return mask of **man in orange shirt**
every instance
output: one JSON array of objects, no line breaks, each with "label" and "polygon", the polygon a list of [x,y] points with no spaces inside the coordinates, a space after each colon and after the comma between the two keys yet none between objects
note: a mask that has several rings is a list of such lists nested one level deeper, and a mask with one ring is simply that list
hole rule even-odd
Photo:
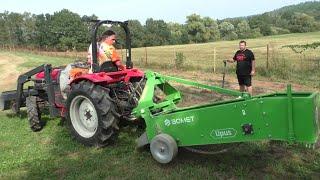
[{"label": "man in orange shirt", "polygon": [[[122,65],[120,56],[113,45],[114,44],[116,40],[116,36],[115,32],[111,30],[106,30],[102,35],[99,40],[98,46],[97,51],[98,49],[98,61],[99,65],[107,61],[112,61],[120,70],[124,70],[126,69],[124,65]],[[91,63],[92,63],[91,49],[93,47],[90,45],[88,53],[88,62]]]}]

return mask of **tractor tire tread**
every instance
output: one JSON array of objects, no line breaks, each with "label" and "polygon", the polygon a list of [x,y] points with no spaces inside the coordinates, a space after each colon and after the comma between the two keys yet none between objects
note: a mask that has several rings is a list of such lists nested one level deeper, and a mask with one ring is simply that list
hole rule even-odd
[{"label": "tractor tire tread", "polygon": [[[113,113],[115,108],[114,104],[110,100],[109,93],[106,89],[87,81],[82,81],[77,84],[72,85],[72,92],[81,92],[87,95],[92,101],[96,108],[99,117],[98,124],[98,128],[96,134],[91,138],[83,138],[76,132],[72,126],[71,119],[68,113],[68,121],[69,127],[74,138],[83,144],[89,146],[103,147],[109,144],[114,143],[118,134],[118,130],[113,125],[118,123],[118,120]],[[68,103],[66,104],[70,104],[71,99]],[[67,105],[67,106],[69,110],[69,105]]]},{"label": "tractor tire tread", "polygon": [[35,132],[40,131],[43,127],[44,123],[41,120],[41,113],[37,101],[38,103],[38,97],[34,96],[30,96],[26,98],[26,102],[27,112],[28,120],[30,125],[30,129]]}]

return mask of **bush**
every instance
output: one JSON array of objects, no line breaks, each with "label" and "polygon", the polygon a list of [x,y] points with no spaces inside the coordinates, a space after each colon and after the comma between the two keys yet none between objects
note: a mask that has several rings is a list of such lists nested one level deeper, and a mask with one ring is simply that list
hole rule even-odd
[{"label": "bush", "polygon": [[175,62],[175,66],[177,69],[181,69],[183,67],[184,63],[184,62],[186,59],[186,58],[182,52],[176,52],[176,53],[175,57],[176,55]]},{"label": "bush", "polygon": [[290,59],[287,59],[283,57],[278,57],[280,56],[273,58],[272,62],[271,60],[270,72],[277,77],[278,77],[285,80],[289,80],[290,78],[291,73],[292,69],[292,65],[289,63],[291,62]]},{"label": "bush", "polygon": [[278,27],[277,27],[272,26],[271,29],[273,35],[283,34],[287,34],[291,32],[287,29]]}]

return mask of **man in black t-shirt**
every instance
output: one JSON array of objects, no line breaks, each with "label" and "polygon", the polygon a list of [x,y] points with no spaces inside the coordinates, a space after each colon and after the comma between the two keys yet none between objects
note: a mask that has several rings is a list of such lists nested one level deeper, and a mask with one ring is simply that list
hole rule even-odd
[{"label": "man in black t-shirt", "polygon": [[236,62],[237,62],[236,69],[237,78],[239,83],[241,93],[246,91],[250,94],[252,95],[252,86],[251,79],[252,81],[252,76],[255,75],[255,59],[254,55],[252,51],[246,48],[246,41],[240,41],[239,44],[239,49],[241,49],[237,51],[232,59],[226,60],[231,63]]}]

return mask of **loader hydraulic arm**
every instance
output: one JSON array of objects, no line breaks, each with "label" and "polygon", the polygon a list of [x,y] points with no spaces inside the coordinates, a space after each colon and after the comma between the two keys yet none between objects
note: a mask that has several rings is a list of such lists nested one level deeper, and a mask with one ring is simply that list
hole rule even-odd
[{"label": "loader hydraulic arm", "polygon": [[22,97],[24,93],[24,91],[23,87],[26,82],[30,81],[32,76],[36,75],[36,74],[44,71],[45,77],[46,91],[47,91],[49,106],[50,116],[54,117],[58,114],[54,104],[55,104],[55,98],[54,94],[53,83],[51,77],[51,73],[52,69],[51,64],[45,64],[40,66],[39,66],[19,76],[17,83],[17,87],[15,100],[15,104],[14,109],[16,113],[19,113],[24,98]]}]

